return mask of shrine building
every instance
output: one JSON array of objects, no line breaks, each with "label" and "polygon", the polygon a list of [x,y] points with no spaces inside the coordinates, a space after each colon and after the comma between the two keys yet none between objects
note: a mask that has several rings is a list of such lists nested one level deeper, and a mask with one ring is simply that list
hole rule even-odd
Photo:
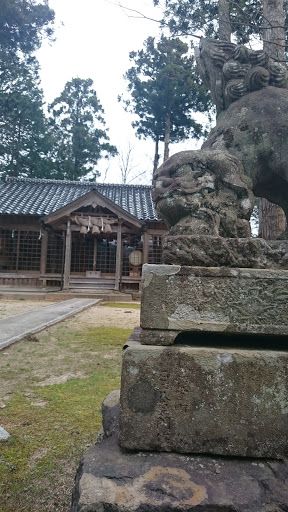
[{"label": "shrine building", "polygon": [[161,264],[161,238],[167,231],[166,225],[157,217],[151,197],[151,187],[140,185],[101,184],[88,182],[59,181],[46,179],[8,178],[0,181],[0,288],[18,288],[40,289],[48,291],[105,290],[114,290],[126,292],[138,292],[140,287],[142,266],[145,263]]}]

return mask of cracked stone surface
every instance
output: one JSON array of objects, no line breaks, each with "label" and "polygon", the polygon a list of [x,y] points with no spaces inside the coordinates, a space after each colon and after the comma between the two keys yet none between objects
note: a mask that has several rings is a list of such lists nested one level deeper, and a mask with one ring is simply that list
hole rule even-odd
[{"label": "cracked stone surface", "polygon": [[288,330],[288,293],[287,289],[288,271],[280,270],[205,267],[193,267],[174,265],[143,265],[142,278],[141,328],[154,331],[155,336],[142,342],[148,344],[172,344],[174,339],[170,338],[165,342],[164,338],[157,341],[157,331],[161,330],[169,332],[193,331],[271,335],[281,335],[287,338]]},{"label": "cracked stone surface", "polygon": [[106,402],[104,409],[111,419],[111,424],[106,417],[105,431],[110,436],[90,448],[83,458],[78,470],[73,495],[71,512],[172,512],[176,511],[199,512],[288,512],[288,462],[262,459],[246,459],[183,455],[179,454],[121,450],[118,444],[117,423],[117,406],[114,395],[110,404]]},{"label": "cracked stone surface", "polygon": [[139,345],[128,347],[123,356],[120,407],[120,444],[123,448],[183,453],[192,453],[244,457],[270,457],[280,459],[288,456],[288,369],[288,355],[287,351],[246,349],[226,347],[199,347],[177,344],[169,347]]}]

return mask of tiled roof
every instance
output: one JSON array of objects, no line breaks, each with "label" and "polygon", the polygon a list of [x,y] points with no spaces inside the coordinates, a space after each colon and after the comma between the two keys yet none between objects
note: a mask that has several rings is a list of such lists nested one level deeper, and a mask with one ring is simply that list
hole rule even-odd
[{"label": "tiled roof", "polygon": [[89,182],[80,182],[40,179],[18,178],[8,178],[0,182],[0,214],[13,214],[38,215],[42,216],[50,214],[69,204],[94,189],[140,220],[156,220],[157,217],[151,197],[151,187],[142,185],[101,184]]}]

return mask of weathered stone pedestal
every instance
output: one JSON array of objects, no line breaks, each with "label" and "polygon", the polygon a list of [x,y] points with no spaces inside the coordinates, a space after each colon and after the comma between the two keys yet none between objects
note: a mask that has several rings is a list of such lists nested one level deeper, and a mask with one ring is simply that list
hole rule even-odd
[{"label": "weathered stone pedestal", "polygon": [[132,450],[169,451],[181,453],[196,453],[231,456],[283,458],[288,456],[288,352],[282,352],[225,348],[177,346],[169,347],[144,346],[126,348],[123,359],[120,420],[120,446]]},{"label": "weathered stone pedestal", "polygon": [[286,512],[288,507],[288,464],[284,460],[220,457],[146,451],[128,451],[120,448],[118,442],[119,429],[118,424],[118,415],[117,392],[113,392],[104,401],[103,412],[104,439],[87,451],[78,470],[73,495],[71,512],[229,512]]},{"label": "weathered stone pedestal", "polygon": [[141,335],[142,345],[129,347],[124,353],[122,375],[120,419],[120,444],[122,448],[234,456],[267,457],[279,458],[288,456],[288,271],[147,265],[143,271],[143,292],[141,314]]},{"label": "weathered stone pedestal", "polygon": [[145,265],[143,272],[143,290],[141,312],[141,326],[124,348],[120,400],[119,427],[117,395],[110,396],[104,404],[103,416],[104,440],[88,451],[78,472],[72,507],[72,512],[178,512],[182,511],[223,512],[283,512],[288,510],[288,470],[286,460],[288,452],[288,271],[220,268],[183,267],[175,265]]},{"label": "weathered stone pedestal", "polygon": [[[288,270],[267,270],[219,267],[189,267],[173,265],[145,265],[143,271],[141,313],[141,340],[142,344],[166,345],[173,344],[178,334],[186,331],[191,332],[214,332],[226,334],[261,335],[286,336],[288,350]],[[230,343],[237,346],[237,338]]]}]

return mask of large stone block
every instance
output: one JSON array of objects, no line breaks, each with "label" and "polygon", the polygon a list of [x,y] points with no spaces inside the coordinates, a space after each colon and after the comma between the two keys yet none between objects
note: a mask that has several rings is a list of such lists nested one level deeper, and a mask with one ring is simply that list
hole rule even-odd
[{"label": "large stone block", "polygon": [[[230,267],[262,269],[287,269],[288,265],[287,257],[288,251],[288,245],[287,240],[283,240],[279,241],[275,240],[267,241],[260,238],[228,238],[224,237],[199,234],[187,234],[183,227],[184,234],[164,235],[162,242],[163,251],[162,254],[162,261],[166,264],[180,264],[186,266],[217,267]],[[233,219],[231,224],[236,225]]]},{"label": "large stone block", "polygon": [[284,461],[275,461],[260,459],[215,458],[207,456],[190,456],[172,453],[128,452],[121,450],[117,444],[116,435],[92,446],[85,455],[77,473],[70,512],[237,512],[287,512],[288,500],[287,480],[288,476],[288,463]]},{"label": "large stone block", "polygon": [[153,344],[167,345],[172,344],[178,333],[184,331],[193,331],[252,334],[288,336],[288,271],[282,270],[264,270],[232,268],[221,268],[183,267],[175,265],[143,265],[141,320],[142,334],[141,342],[145,344]]},{"label": "large stone block", "polygon": [[120,404],[120,446],[133,450],[172,451],[183,453],[197,453],[232,456],[281,458],[288,456],[288,352],[277,351],[208,348],[181,346],[166,347],[137,345],[124,350]]}]

